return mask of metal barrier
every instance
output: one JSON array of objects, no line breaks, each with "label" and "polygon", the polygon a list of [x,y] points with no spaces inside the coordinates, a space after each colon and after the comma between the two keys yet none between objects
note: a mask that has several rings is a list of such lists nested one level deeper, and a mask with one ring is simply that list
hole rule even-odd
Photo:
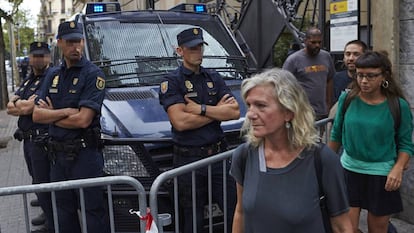
[{"label": "metal barrier", "polygon": [[[211,233],[213,228],[212,215],[212,199],[211,166],[213,164],[221,161],[223,164],[223,188],[224,206],[227,206],[226,194],[227,196],[225,182],[227,174],[226,172],[226,160],[231,157],[234,149],[191,163],[165,172],[164,172],[157,177],[151,186],[149,199],[151,212],[153,216],[158,216],[158,218],[153,217],[160,233],[163,233],[163,226],[167,225],[165,215],[158,215],[158,193],[161,187],[168,181],[173,179],[174,191],[173,189],[174,201],[174,214],[175,232],[179,232],[179,216],[178,209],[179,211],[178,196],[178,176],[191,172],[192,176],[192,193],[193,205],[195,202],[195,171],[198,169],[208,167],[208,202],[209,224],[209,231]],[[227,221],[227,208],[223,208],[224,217],[223,218],[224,229],[226,233]],[[195,213],[193,209],[193,216]]]},{"label": "metal barrier", "polygon": [[[21,194],[23,198],[26,229],[28,233],[30,232],[28,207],[27,202],[27,193],[47,192],[51,192],[52,206],[53,210],[55,233],[59,233],[59,226],[58,222],[55,192],[70,189],[79,189],[80,195],[81,219],[82,232],[87,233],[84,194],[83,188],[103,186],[107,186],[106,188],[108,200],[108,208],[111,233],[115,233],[115,227],[112,202],[112,192],[111,185],[116,184],[126,184],[132,186],[136,191],[138,195],[139,207],[140,213],[144,213],[145,216],[147,212],[147,203],[145,190],[141,183],[132,177],[126,176],[111,176],[105,177],[83,179],[46,183],[41,184],[6,187],[0,188],[0,196],[16,195]],[[140,220],[140,228],[141,232],[145,232],[145,228],[146,224],[144,220]]]},{"label": "metal barrier", "polygon": [[326,143],[329,141],[330,132],[334,118],[325,118],[315,122],[315,125],[319,132],[321,137],[321,142]]},{"label": "metal barrier", "polygon": [[[153,217],[160,233],[163,233],[163,226],[168,225],[171,220],[164,215],[158,215],[158,193],[162,186],[173,179],[173,186],[174,204],[173,202],[174,214],[175,232],[179,232],[179,215],[178,211],[179,207],[178,200],[178,176],[191,172],[192,176],[192,191],[193,203],[195,203],[195,170],[206,167],[208,168],[208,210],[208,214],[212,212],[211,183],[211,164],[222,161],[223,163],[223,172],[226,166],[226,159],[230,158],[234,150],[230,150],[186,165],[162,173],[155,179],[151,187],[149,199],[151,212],[154,216],[158,216],[158,218]],[[321,142],[327,143],[329,137],[330,123],[333,122],[333,118],[325,118],[314,123],[321,136]],[[226,208],[224,208],[224,215],[223,219],[225,232],[226,232],[227,221],[226,216]],[[209,229],[212,233],[212,216],[209,214]],[[225,180],[227,175],[224,171],[223,173],[223,181]],[[223,184],[223,190],[227,189]]]}]

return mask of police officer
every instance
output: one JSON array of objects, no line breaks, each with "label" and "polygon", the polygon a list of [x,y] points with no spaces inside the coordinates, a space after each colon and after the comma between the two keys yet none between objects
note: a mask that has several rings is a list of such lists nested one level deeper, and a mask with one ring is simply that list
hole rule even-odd
[{"label": "police officer", "polygon": [[[57,43],[63,55],[62,64],[57,71],[47,77],[46,83],[43,87],[33,114],[33,120],[36,122],[50,124],[48,148],[52,158],[51,175],[51,181],[60,181],[103,176],[103,161],[102,146],[100,142],[100,113],[104,95],[105,82],[103,72],[95,65],[83,57],[84,41],[83,31],[78,23],[71,21],[61,23],[58,28]],[[59,227],[59,231],[63,233],[80,233],[81,229],[77,211],[79,207],[79,193],[72,190],[56,192]],[[84,189],[87,227],[88,233],[102,233],[109,232],[109,228],[104,207],[103,192],[100,186]]]},{"label": "police officer", "polygon": [[[50,169],[50,165],[45,146],[47,142],[48,125],[36,123],[32,122],[32,115],[34,107],[34,101],[40,88],[47,74],[54,71],[49,67],[50,61],[50,51],[47,44],[43,42],[34,42],[30,44],[29,56],[29,60],[32,72],[29,75],[22,83],[7,105],[7,113],[15,116],[19,116],[18,124],[18,128],[14,135],[16,139],[23,142],[24,155],[30,176],[32,177],[32,183],[34,184],[50,182],[50,178],[49,173]],[[53,218],[51,204],[50,193],[37,193],[39,203],[47,218],[48,222],[49,228],[53,230]],[[43,224],[46,220],[43,214],[31,221],[36,225]],[[47,232],[47,225],[43,227],[34,232]]]},{"label": "police officer", "polygon": [[[203,31],[199,28],[190,28],[177,34],[178,46],[175,51],[183,58],[183,64],[163,80],[160,85],[159,99],[169,117],[172,127],[172,134],[174,145],[174,166],[178,167],[227,150],[227,146],[220,123],[227,120],[238,119],[240,115],[238,103],[220,75],[215,71],[206,69],[201,66],[204,48],[207,44],[203,38]],[[192,205],[191,188],[191,174],[179,177],[180,201],[184,216],[184,233],[194,232],[192,220]],[[207,169],[197,171],[196,175],[197,191],[197,201],[196,205],[197,213],[196,223],[198,232],[202,232],[203,226],[203,211],[207,198]],[[223,211],[223,177],[222,162],[212,165],[213,191],[213,198]],[[232,219],[235,205],[235,181],[228,175],[227,186],[228,232],[231,232]]]}]

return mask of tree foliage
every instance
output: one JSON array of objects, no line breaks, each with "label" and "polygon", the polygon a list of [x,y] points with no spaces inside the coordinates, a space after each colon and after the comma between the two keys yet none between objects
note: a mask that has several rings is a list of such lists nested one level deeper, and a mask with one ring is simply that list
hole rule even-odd
[{"label": "tree foliage", "polygon": [[[15,45],[17,50],[16,51],[16,56],[22,56],[27,55],[27,53],[29,49],[30,43],[33,42],[34,38],[34,29],[30,27],[29,28],[27,16],[29,14],[28,10],[24,10],[22,11],[18,11],[14,17],[13,16],[14,22],[19,22],[18,24],[16,23],[14,27]],[[3,34],[4,38],[5,45],[6,55],[5,53],[6,59],[10,59],[10,54],[11,48],[10,39],[8,30]],[[3,25],[4,28],[7,25]],[[24,51],[26,51],[26,54],[24,54]]]},{"label": "tree foliage", "polygon": [[[5,65],[5,43],[3,31],[3,26],[1,22],[0,24],[0,109],[5,109],[8,99],[7,81]],[[9,0],[7,1],[11,3],[11,9],[12,10],[6,9],[6,4],[2,4],[0,8],[0,22],[4,20],[9,23],[14,23],[14,15],[16,15],[23,0]]]}]

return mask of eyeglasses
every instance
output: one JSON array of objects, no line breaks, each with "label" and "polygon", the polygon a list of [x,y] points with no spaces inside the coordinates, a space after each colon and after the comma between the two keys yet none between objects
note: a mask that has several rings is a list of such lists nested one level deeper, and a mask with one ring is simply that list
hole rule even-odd
[{"label": "eyeglasses", "polygon": [[361,73],[356,73],[356,76],[357,78],[362,80],[364,77],[368,80],[371,81],[377,79],[375,78],[383,74],[383,72],[379,72],[381,73],[365,73],[367,74]]}]

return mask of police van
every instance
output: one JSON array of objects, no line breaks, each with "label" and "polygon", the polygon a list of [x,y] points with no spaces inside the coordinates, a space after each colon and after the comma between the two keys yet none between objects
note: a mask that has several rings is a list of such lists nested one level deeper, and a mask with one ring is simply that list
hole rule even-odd
[{"label": "police van", "polygon": [[[168,10],[121,11],[119,3],[92,3],[87,5],[82,13],[77,14],[72,18],[82,25],[85,38],[85,48],[84,55],[104,71],[106,78],[106,95],[103,102],[101,119],[102,135],[105,145],[104,149],[105,171],[106,175],[127,175],[137,178],[148,191],[154,179],[162,172],[172,168],[172,152],[171,127],[168,117],[158,100],[159,85],[161,78],[178,67],[183,60],[174,52],[177,45],[176,37],[179,32],[191,27],[200,27],[203,31],[204,39],[209,45],[205,47],[202,67],[213,68],[219,72],[238,100],[242,117],[238,120],[228,121],[221,123],[230,147],[234,147],[241,143],[240,130],[246,110],[240,96],[240,86],[242,81],[248,74],[247,60],[232,34],[218,15],[208,13],[205,4],[183,4]],[[136,216],[130,216],[128,210],[138,206],[136,199],[127,187],[117,186],[113,200],[117,232],[136,230],[137,222]]]}]

